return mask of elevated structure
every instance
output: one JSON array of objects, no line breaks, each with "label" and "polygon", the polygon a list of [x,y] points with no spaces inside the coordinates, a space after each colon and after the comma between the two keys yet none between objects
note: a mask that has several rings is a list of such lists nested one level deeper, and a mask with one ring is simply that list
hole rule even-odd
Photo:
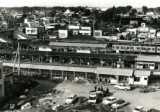
[{"label": "elevated structure", "polygon": [[0,63],[0,97],[6,96],[5,95],[5,88],[4,81],[5,83],[4,78],[5,78],[3,74],[3,66],[1,61]]}]

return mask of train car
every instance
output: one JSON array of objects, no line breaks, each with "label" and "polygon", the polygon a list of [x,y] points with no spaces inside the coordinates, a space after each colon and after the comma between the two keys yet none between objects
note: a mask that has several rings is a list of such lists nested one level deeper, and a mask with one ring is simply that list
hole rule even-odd
[{"label": "train car", "polygon": [[40,51],[51,52],[52,52],[52,49],[50,47],[46,46],[39,46],[38,50]]},{"label": "train car", "polygon": [[92,52],[88,49],[78,49],[77,48],[76,53],[83,53],[90,54]]},{"label": "train car", "polygon": [[[115,44],[116,45],[112,45],[112,49],[115,51],[120,51],[124,52],[122,51],[126,52],[124,51],[129,52],[136,52],[151,53],[156,53],[157,51],[155,50],[157,50],[156,46],[148,45],[150,46],[144,45],[129,45]],[[158,52],[160,53],[160,48],[159,46]]]},{"label": "train car", "polygon": [[156,49],[156,53],[160,53],[160,46],[157,46]]}]

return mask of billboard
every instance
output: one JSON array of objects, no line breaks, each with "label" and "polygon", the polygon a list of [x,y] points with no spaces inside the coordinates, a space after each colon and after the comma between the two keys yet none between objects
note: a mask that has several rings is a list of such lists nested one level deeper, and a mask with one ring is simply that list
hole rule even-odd
[{"label": "billboard", "polygon": [[37,35],[38,33],[38,29],[36,28],[31,28],[27,27],[26,30],[25,30],[27,35]]},{"label": "billboard", "polygon": [[94,30],[94,36],[97,37],[101,37],[102,35],[102,30]]},{"label": "billboard", "polygon": [[58,34],[59,38],[67,38],[68,36],[68,31],[66,30],[58,30]]}]

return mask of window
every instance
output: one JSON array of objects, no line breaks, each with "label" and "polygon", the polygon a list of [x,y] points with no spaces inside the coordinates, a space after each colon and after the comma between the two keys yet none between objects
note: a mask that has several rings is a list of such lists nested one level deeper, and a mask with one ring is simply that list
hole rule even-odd
[{"label": "window", "polygon": [[134,77],[134,81],[139,82],[140,81],[140,77]]},{"label": "window", "polygon": [[2,77],[2,73],[0,68],[0,80]]},{"label": "window", "polygon": [[116,46],[116,49],[119,49],[119,46]]},{"label": "window", "polygon": [[144,78],[144,80],[148,80],[148,78]]}]

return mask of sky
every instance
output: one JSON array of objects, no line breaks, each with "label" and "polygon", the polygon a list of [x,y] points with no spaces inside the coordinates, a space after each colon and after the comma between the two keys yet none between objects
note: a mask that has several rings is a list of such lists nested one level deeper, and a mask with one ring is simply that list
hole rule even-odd
[{"label": "sky", "polygon": [[132,6],[137,8],[140,7],[145,6],[152,7],[156,7],[160,6],[160,0],[0,0],[0,7],[13,7],[30,6],[49,6],[47,7],[56,6],[81,6],[96,7],[100,7],[104,8],[104,7],[121,6],[132,5]]}]

